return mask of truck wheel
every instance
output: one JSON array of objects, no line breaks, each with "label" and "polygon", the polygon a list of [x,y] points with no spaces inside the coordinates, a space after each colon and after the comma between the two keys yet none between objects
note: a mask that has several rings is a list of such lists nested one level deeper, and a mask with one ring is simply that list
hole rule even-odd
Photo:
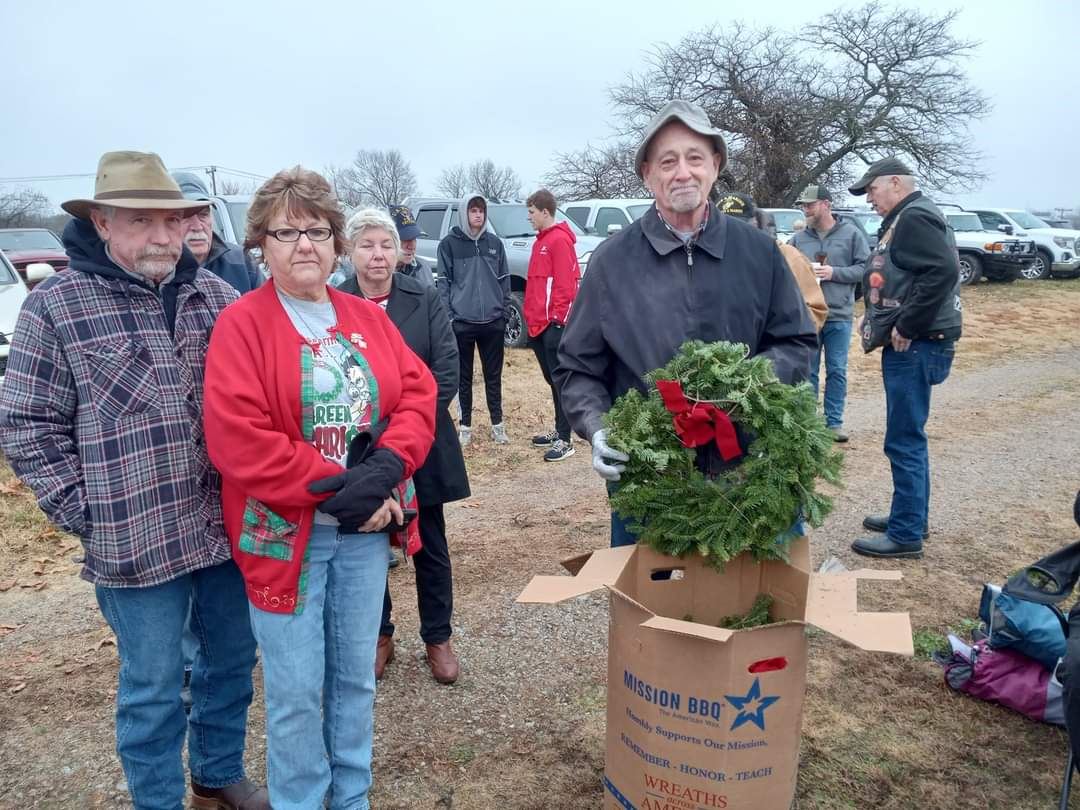
[{"label": "truck wheel", "polygon": [[960,274],[960,283],[963,285],[970,285],[977,284],[982,276],[982,266],[981,261],[976,255],[962,252],[959,256]]},{"label": "truck wheel", "polygon": [[505,326],[504,343],[505,347],[518,348],[523,347],[527,344],[528,335],[523,312],[523,295],[519,292],[511,292],[510,297],[510,304],[505,316]]},{"label": "truck wheel", "polygon": [[1046,250],[1039,248],[1036,253],[1036,258],[1032,264],[1022,269],[1021,274],[1025,279],[1032,280],[1036,280],[1049,278],[1052,265],[1052,257]]}]

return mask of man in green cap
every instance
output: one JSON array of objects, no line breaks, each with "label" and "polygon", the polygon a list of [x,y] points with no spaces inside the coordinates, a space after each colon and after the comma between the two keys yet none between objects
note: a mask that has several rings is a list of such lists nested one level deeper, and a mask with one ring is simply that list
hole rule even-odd
[{"label": "man in green cap", "polygon": [[849,438],[843,430],[843,414],[846,397],[848,354],[851,337],[855,285],[861,280],[869,253],[869,248],[864,231],[849,220],[836,220],[832,213],[832,196],[825,186],[815,185],[805,188],[795,204],[804,212],[806,227],[793,235],[789,242],[811,261],[829,311],[820,335],[818,354],[812,364],[810,380],[816,394],[819,389],[819,372],[823,353],[826,370],[823,404],[825,419],[837,442],[846,442]]},{"label": "man in green cap", "polygon": [[869,204],[883,217],[878,243],[867,264],[863,280],[867,308],[859,330],[864,351],[882,348],[882,370],[887,409],[884,449],[892,467],[893,493],[890,514],[866,516],[863,526],[878,534],[853,541],[852,550],[859,554],[876,557],[922,558],[922,542],[927,536],[930,478],[928,447],[925,427],[929,414],[932,386],[942,383],[949,374],[961,328],[961,304],[959,294],[959,260],[953,235],[939,209],[917,189],[912,171],[898,158],[891,157],[875,162],[849,191],[854,195],[866,194]]}]

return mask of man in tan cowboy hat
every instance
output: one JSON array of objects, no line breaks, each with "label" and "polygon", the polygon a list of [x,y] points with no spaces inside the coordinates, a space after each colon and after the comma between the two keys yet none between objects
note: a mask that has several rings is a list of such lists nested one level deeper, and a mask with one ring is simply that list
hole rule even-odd
[{"label": "man in tan cowboy hat", "polygon": [[[115,633],[121,663],[117,696],[117,748],[135,808],[182,808],[186,783],[180,754],[187,730],[194,808],[270,808],[266,791],[244,778],[243,752],[255,654],[243,582],[231,558],[219,503],[220,478],[208,461],[202,430],[203,367],[208,335],[217,316],[238,295],[227,283],[202,269],[181,242],[183,212],[206,204],[185,199],[156,154],[111,151],[100,159],[93,199],[70,200],[61,206],[75,217],[63,232],[71,268],[48,279],[28,298],[18,319],[0,402],[0,443],[16,473],[34,492],[43,511],[58,527],[81,538],[85,554],[82,577],[95,585],[98,606]],[[181,635],[189,609],[200,644],[191,685],[193,706],[187,719],[181,702]]]}]

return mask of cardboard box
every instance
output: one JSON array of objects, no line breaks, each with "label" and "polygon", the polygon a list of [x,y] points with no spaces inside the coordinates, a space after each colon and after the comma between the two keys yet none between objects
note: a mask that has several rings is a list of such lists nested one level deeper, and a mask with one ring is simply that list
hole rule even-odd
[{"label": "cardboard box", "polygon": [[[740,556],[719,573],[698,558],[672,559],[642,545],[600,550],[563,563],[574,576],[537,576],[516,601],[551,604],[604,587],[610,592],[606,754],[604,807],[643,810],[788,810],[795,793],[807,664],[806,624],[811,624],[863,649],[913,655],[912,631],[908,614],[860,613],[857,609],[857,579],[900,580],[900,572],[864,570],[834,574],[811,574],[808,542],[803,538],[792,545],[790,562],[757,562],[749,555]],[[734,632],[715,626],[723,616],[747,613],[761,592],[773,597],[772,617],[777,624]]]}]

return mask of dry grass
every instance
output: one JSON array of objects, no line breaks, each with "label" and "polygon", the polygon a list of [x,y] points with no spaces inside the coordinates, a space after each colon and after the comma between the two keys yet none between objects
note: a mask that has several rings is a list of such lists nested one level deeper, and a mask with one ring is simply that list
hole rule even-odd
[{"label": "dry grass", "polygon": [[[547,610],[511,604],[533,572],[554,573],[556,560],[604,542],[607,507],[581,444],[576,458],[546,466],[529,443],[530,434],[550,427],[549,396],[530,351],[507,352],[504,393],[511,446],[493,446],[479,379],[474,392],[474,442],[466,454],[475,497],[446,509],[454,553],[457,645],[464,655],[466,676],[451,690],[433,686],[417,659],[416,622],[408,570],[392,574],[400,652],[378,698],[374,804],[382,810],[433,808],[441,810],[538,810],[554,806],[597,807],[603,762],[605,601],[591,597]],[[1033,808],[1054,806],[1066,744],[1061,731],[948,692],[937,667],[925,659],[901,659],[858,651],[813,632],[798,795],[798,808]],[[118,765],[110,756],[116,658],[88,587],[77,580],[73,540],[47,526],[30,494],[0,468],[0,589],[0,726],[0,806],[123,806]],[[864,609],[910,610],[915,628],[926,644],[972,617],[983,579],[996,579],[1071,539],[1076,530],[1054,504],[1077,482],[1076,470],[1048,470],[1022,486],[997,483],[1028,459],[1023,441],[1032,441],[1075,409],[1080,379],[1063,377],[1054,385],[997,403],[990,391],[984,404],[932,424],[935,459],[947,476],[976,470],[989,489],[974,487],[971,504],[955,494],[948,510],[974,514],[944,517],[927,559],[903,564],[904,588],[869,587],[862,595]],[[1080,281],[992,284],[965,291],[965,333],[950,386],[960,388],[979,369],[1028,358],[1037,363],[1051,350],[1080,346]],[[876,434],[850,445],[841,507],[887,485]],[[851,352],[851,397],[880,398],[879,358]],[[261,775],[262,709],[258,702],[252,711],[249,755],[254,777]]]}]

